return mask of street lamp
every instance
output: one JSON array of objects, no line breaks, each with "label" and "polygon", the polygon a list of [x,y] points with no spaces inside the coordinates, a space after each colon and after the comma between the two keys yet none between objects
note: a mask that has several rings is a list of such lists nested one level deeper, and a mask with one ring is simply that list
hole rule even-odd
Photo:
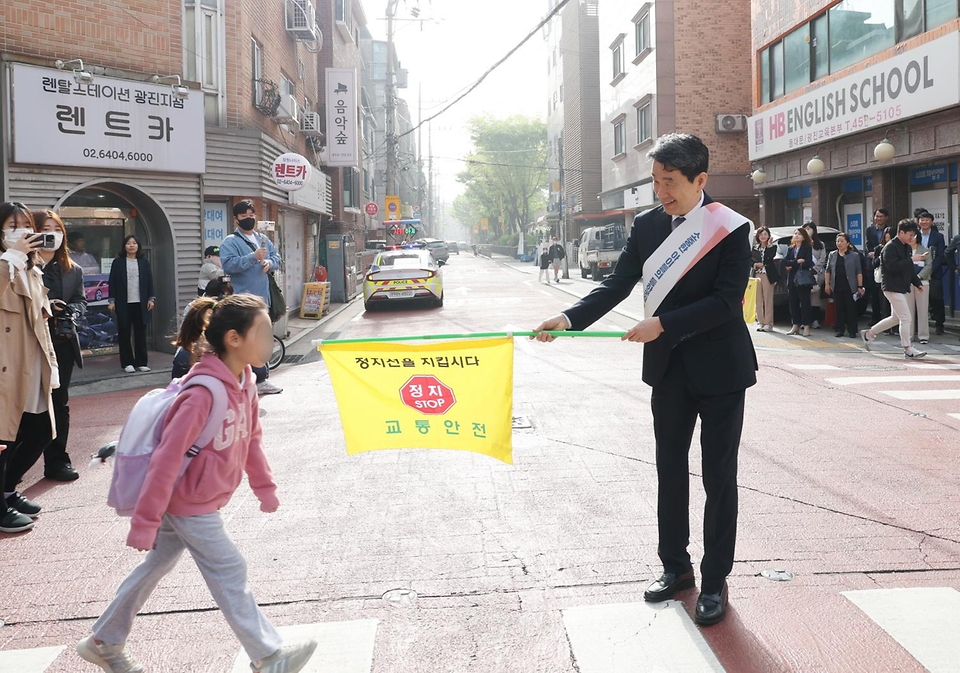
[{"label": "street lamp", "polygon": [[78,67],[73,69],[74,77],[78,84],[90,84],[94,78],[92,74],[84,69],[83,61],[80,58],[67,60],[57,59],[54,63],[58,70],[62,70],[67,66],[74,64],[78,65]]},{"label": "street lamp", "polygon": [[761,165],[749,175],[751,178],[755,185],[763,184],[766,180],[767,177],[763,166]]},{"label": "street lamp", "polygon": [[892,160],[896,155],[896,149],[892,142],[888,140],[885,136],[874,149],[874,156],[879,161],[884,162]]},{"label": "street lamp", "polygon": [[807,171],[812,175],[819,176],[825,171],[825,164],[817,153],[807,164]]}]

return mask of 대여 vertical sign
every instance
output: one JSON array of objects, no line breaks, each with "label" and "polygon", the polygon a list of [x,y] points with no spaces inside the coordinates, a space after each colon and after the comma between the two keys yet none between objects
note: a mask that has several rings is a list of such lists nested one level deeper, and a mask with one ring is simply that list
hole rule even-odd
[{"label": "\ub300\uc5ec vertical sign", "polygon": [[353,68],[328,68],[325,73],[326,83],[327,153],[327,166],[344,167],[355,166],[358,162],[358,121],[357,117],[358,101],[357,71]]}]

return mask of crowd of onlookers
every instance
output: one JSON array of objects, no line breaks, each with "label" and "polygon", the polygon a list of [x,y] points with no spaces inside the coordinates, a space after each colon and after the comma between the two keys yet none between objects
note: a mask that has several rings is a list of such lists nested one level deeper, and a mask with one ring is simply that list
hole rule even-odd
[{"label": "crowd of onlookers", "polygon": [[[753,275],[757,280],[757,331],[774,331],[774,297],[779,287],[786,289],[792,325],[787,334],[807,336],[825,320],[827,306],[833,303],[835,337],[860,338],[867,349],[880,332],[899,336],[906,357],[923,357],[926,353],[912,345],[915,340],[921,345],[929,344],[931,319],[937,335],[944,334],[945,313],[943,279],[950,271],[957,272],[960,234],[948,245],[934,223],[934,215],[922,209],[915,210],[913,219],[903,219],[893,227],[887,209],[879,208],[873,214],[873,221],[864,231],[862,250],[853,244],[847,233],[836,234],[836,249],[828,253],[814,222],[808,222],[795,230],[784,254],[766,226],[758,228],[754,234]],[[864,331],[859,328],[859,317],[869,306],[874,324]]]}]

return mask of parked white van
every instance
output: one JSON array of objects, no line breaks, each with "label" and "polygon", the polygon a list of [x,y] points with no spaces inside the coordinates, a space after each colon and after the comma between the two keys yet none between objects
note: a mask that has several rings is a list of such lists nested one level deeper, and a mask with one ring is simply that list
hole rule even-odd
[{"label": "parked white van", "polygon": [[584,230],[581,236],[578,251],[578,262],[582,278],[587,278],[589,273],[593,280],[600,281],[606,275],[612,272],[622,250],[626,244],[625,226],[621,223],[588,228]]}]

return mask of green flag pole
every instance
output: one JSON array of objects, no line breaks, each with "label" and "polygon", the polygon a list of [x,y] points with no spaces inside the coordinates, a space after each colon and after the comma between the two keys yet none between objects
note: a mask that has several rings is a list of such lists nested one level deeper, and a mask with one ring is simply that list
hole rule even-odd
[{"label": "green flag pole", "polygon": [[[457,340],[491,338],[526,337],[536,336],[539,332],[529,331],[519,331],[515,332],[498,332],[455,334],[443,334],[408,336],[376,337],[367,338],[332,340],[314,340],[312,344],[319,349],[324,345],[397,342],[408,341]],[[622,338],[626,332],[601,331],[547,331],[541,332],[555,337],[588,338]]]}]

